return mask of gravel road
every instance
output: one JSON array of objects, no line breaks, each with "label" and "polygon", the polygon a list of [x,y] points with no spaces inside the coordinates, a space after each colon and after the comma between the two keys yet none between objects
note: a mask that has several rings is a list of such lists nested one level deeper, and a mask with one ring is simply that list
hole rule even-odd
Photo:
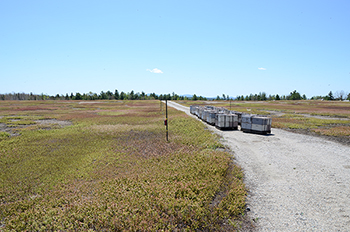
[{"label": "gravel road", "polygon": [[[245,175],[244,181],[249,191],[247,199],[247,207],[251,210],[246,213],[254,222],[257,231],[350,231],[350,147],[316,137],[293,133],[278,129],[272,129],[272,134],[267,136],[245,133],[238,131],[220,131],[208,124],[208,128],[221,136],[225,145],[229,146],[234,153],[237,164],[241,166]],[[168,105],[189,114],[189,108],[168,100]]]}]

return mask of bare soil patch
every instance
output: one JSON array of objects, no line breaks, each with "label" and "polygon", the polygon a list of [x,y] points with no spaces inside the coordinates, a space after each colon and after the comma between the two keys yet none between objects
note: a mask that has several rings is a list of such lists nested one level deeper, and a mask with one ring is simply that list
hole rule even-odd
[{"label": "bare soil patch", "polygon": [[[305,116],[305,117],[321,119],[332,120],[349,120],[349,118],[345,117],[334,117],[319,115],[314,115],[302,113],[297,113],[297,115]],[[281,116],[285,115],[285,113],[281,111],[266,110],[262,110],[271,114],[271,116],[281,117]]]},{"label": "bare soil patch", "polygon": [[63,128],[64,127],[72,125],[73,123],[69,121],[65,121],[54,119],[46,119],[42,120],[35,120],[36,123],[43,125],[47,125],[54,124],[58,125]]},{"label": "bare soil patch", "polygon": [[0,131],[8,133],[9,133],[11,136],[12,132],[11,128],[7,127],[8,126],[4,123],[0,123]]},{"label": "bare soil patch", "polygon": [[[33,125],[38,125],[40,126],[36,129],[42,129],[49,130],[55,128],[63,128],[67,126],[73,125],[73,123],[69,121],[66,121],[54,119],[46,119],[42,120],[35,120],[36,124]],[[18,133],[18,129],[26,128],[31,126],[32,128],[33,124],[29,125],[23,125],[9,126],[5,123],[0,123],[0,131],[8,133],[11,136],[16,136],[21,135]],[[16,119],[14,120],[10,120],[13,121],[21,121]],[[0,116],[0,118],[3,118],[3,116]]]}]

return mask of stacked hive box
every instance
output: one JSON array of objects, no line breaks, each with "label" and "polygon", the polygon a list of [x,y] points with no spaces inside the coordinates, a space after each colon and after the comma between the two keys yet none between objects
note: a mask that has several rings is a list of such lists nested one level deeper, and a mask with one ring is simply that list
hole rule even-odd
[{"label": "stacked hive box", "polygon": [[241,130],[245,132],[247,132],[251,131],[252,127],[252,115],[246,114],[242,114],[241,117]]},{"label": "stacked hive box", "polygon": [[220,129],[226,129],[228,130],[233,129],[237,129],[238,127],[238,116],[234,114],[216,114],[215,126]]},{"label": "stacked hive box", "polygon": [[215,125],[217,128],[221,128],[220,129],[225,127],[225,120],[226,118],[224,114],[216,114]]},{"label": "stacked hive box", "polygon": [[212,112],[211,110],[209,114],[208,121],[207,119],[208,124],[213,125],[215,125],[216,119],[216,113],[213,109]]},{"label": "stacked hive box", "polygon": [[207,110],[203,109],[202,113],[201,118],[203,121],[207,122],[207,118],[208,112]]},{"label": "stacked hive box", "polygon": [[239,129],[238,128],[238,115],[234,114],[228,114],[228,117],[231,118],[230,121],[230,128],[234,129],[235,130]]},{"label": "stacked hive box", "polygon": [[271,125],[272,121],[271,118],[263,116],[253,115],[243,113],[234,111],[230,111],[224,108],[219,108],[211,106],[190,106],[190,112],[195,115],[199,118],[211,125],[215,125],[218,129],[237,129],[240,124],[242,132],[247,132],[263,134],[271,133]]},{"label": "stacked hive box", "polygon": [[260,116],[256,116],[252,117],[252,132],[256,132],[264,134],[271,133],[271,125],[272,121],[271,118]]},{"label": "stacked hive box", "polygon": [[195,114],[195,111],[197,107],[198,106],[192,105],[190,107],[190,112],[191,114]]},{"label": "stacked hive box", "polygon": [[238,117],[238,124],[241,125],[242,121],[242,113],[240,112],[235,112],[235,113]]},{"label": "stacked hive box", "polygon": [[272,122],[271,118],[266,117],[262,116],[252,115],[242,115],[242,117],[241,130],[244,132],[249,132],[263,134],[271,133],[271,122]]},{"label": "stacked hive box", "polygon": [[198,116],[201,120],[203,117],[202,118],[204,109],[201,107],[199,107],[198,112],[199,115]]}]

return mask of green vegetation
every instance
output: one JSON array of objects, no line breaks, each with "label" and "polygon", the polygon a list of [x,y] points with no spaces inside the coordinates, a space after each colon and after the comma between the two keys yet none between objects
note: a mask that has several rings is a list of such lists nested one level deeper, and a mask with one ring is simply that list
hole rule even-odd
[{"label": "green vegetation", "polygon": [[287,114],[277,118],[274,118],[273,126],[276,128],[280,128],[301,129],[316,129],[320,127],[330,126],[335,125],[349,125],[350,121],[350,120],[339,120],[323,119],[308,117],[302,116],[304,115],[291,114]]},{"label": "green vegetation", "polygon": [[43,118],[52,118],[72,121],[73,125],[65,127],[50,127],[43,129],[36,124],[24,125],[17,124],[17,128],[8,127],[18,132],[20,136],[10,137],[8,133],[0,132],[0,228],[5,231],[81,230],[152,231],[235,230],[239,224],[237,217],[244,212],[246,190],[242,181],[243,175],[239,168],[233,165],[231,155],[217,148],[222,146],[218,141],[218,137],[206,130],[202,123],[176,110],[169,109],[169,142],[166,142],[163,123],[164,115],[159,106],[159,101],[105,101],[90,103],[47,101],[43,102],[23,101],[14,103],[5,101],[0,104],[0,112],[5,116],[1,120],[8,122],[17,117],[18,122]]},{"label": "green vegetation", "polygon": [[0,130],[0,141],[4,139],[9,137],[10,135],[10,134],[6,132],[1,132]]}]

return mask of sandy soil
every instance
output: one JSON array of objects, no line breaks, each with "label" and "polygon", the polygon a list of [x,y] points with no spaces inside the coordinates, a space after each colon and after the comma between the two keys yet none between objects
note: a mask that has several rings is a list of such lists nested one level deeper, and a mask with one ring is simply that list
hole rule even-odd
[{"label": "sandy soil", "polygon": [[58,125],[62,128],[68,126],[73,125],[73,123],[69,121],[65,121],[54,119],[47,119],[43,120],[36,120],[35,122],[42,125],[50,125],[54,124]]},{"label": "sandy soil", "polygon": [[[350,231],[350,147],[318,137],[302,134],[298,134],[278,129],[272,129],[272,134],[267,136],[245,133],[238,131],[221,131],[209,125],[208,128],[222,137],[223,141],[234,153],[237,164],[241,166],[245,175],[245,183],[249,191],[247,199],[247,215],[253,221],[257,231]],[[189,108],[169,101],[169,105],[190,115]]]},{"label": "sandy soil", "polygon": [[[303,117],[313,118],[329,120],[349,120],[349,118],[332,117],[328,116],[317,115],[305,114],[301,113],[297,113],[296,115],[305,116]],[[271,115],[274,115],[280,117],[284,115],[286,113],[279,111],[265,110],[261,110],[263,111],[271,113]]]}]

